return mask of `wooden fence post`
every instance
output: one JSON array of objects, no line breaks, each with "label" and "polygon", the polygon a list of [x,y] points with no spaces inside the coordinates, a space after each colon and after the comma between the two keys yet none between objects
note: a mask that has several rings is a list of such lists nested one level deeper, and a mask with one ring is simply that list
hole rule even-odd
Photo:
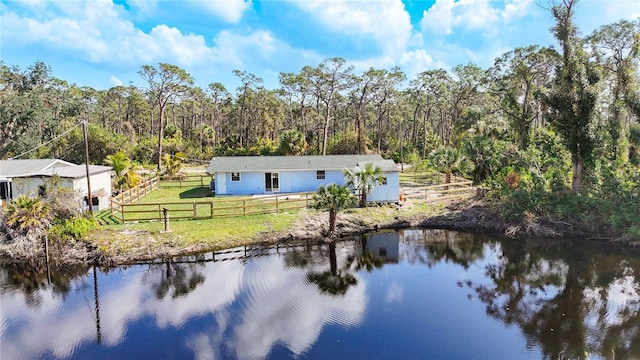
[{"label": "wooden fence post", "polygon": [[213,202],[210,202],[210,218],[213,218]]},{"label": "wooden fence post", "polygon": [[194,219],[198,218],[197,217],[197,208],[195,200],[193,203],[193,211]]},{"label": "wooden fence post", "polygon": [[243,199],[243,216],[247,215],[246,214],[246,200]]}]

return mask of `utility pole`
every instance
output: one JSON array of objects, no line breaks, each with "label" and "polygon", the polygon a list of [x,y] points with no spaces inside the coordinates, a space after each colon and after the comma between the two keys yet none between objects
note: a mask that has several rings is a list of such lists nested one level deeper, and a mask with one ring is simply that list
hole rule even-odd
[{"label": "utility pole", "polygon": [[81,121],[82,125],[84,142],[85,156],[86,178],[87,178],[88,202],[90,216],[93,218],[94,214],[93,212],[92,197],[90,180],[89,161],[88,143],[87,132],[87,125],[88,125],[86,120]]}]

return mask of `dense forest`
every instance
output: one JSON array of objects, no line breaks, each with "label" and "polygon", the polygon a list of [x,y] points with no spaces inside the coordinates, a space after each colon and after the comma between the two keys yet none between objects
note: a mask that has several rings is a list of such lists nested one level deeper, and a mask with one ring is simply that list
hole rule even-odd
[{"label": "dense forest", "polygon": [[195,86],[192,76],[173,64],[142,65],[139,72],[147,87],[116,86],[104,91],[72,84],[54,77],[52,69],[44,62],[37,62],[25,69],[0,62],[0,158],[58,158],[78,163],[84,163],[81,120],[89,121],[90,162],[100,164],[119,152],[135,163],[161,168],[163,154],[201,162],[220,155],[274,155],[376,153],[418,167],[428,166],[466,176],[490,188],[492,198],[499,200],[503,216],[517,220],[533,217],[573,218],[584,224],[603,224],[592,232],[640,238],[640,173],[640,19],[605,25],[585,37],[573,23],[576,1],[569,0],[550,9],[556,24],[551,30],[557,40],[557,48],[534,45],[514,49],[498,57],[488,70],[473,64],[458,65],[450,71],[440,69],[425,71],[410,79],[399,68],[371,69],[359,74],[343,58],[330,58],[315,66],[305,66],[297,73],[280,73],[278,89],[265,89],[262,79],[246,71],[234,70],[242,86],[232,90],[215,81],[204,88]]}]

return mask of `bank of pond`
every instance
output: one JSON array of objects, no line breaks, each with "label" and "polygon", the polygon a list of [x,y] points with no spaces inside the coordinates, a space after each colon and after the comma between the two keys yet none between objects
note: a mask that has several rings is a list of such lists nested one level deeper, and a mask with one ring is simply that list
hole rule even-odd
[{"label": "bank of pond", "polygon": [[516,240],[444,230],[409,229],[356,235],[336,242],[296,241],[265,246],[251,246],[104,269],[93,267],[61,271],[30,273],[11,268],[0,268],[1,290],[1,359],[131,358],[274,359],[290,358],[313,359],[344,358],[531,359],[578,359],[640,358],[640,251],[614,244],[571,240]]}]

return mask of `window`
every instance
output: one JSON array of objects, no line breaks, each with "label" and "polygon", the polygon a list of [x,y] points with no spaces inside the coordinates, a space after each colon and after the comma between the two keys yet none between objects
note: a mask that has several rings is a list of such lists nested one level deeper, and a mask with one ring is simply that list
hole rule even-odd
[{"label": "window", "polygon": [[10,187],[9,182],[0,182],[0,200],[7,200],[11,198],[10,193]]},{"label": "window", "polygon": [[381,185],[387,185],[387,177],[382,177]]},{"label": "window", "polygon": [[[91,201],[93,210],[99,210],[99,198],[97,197],[92,197]],[[85,196],[83,198],[83,207],[86,209],[88,209],[88,198],[89,197]]]},{"label": "window", "polygon": [[231,181],[240,181],[240,173],[238,172],[232,172],[231,175]]},{"label": "window", "polygon": [[275,192],[279,191],[279,174],[277,173],[265,173],[265,191],[270,192],[272,191]]},{"label": "window", "polygon": [[324,180],[326,175],[325,170],[319,170],[316,172],[316,176],[317,180]]}]

